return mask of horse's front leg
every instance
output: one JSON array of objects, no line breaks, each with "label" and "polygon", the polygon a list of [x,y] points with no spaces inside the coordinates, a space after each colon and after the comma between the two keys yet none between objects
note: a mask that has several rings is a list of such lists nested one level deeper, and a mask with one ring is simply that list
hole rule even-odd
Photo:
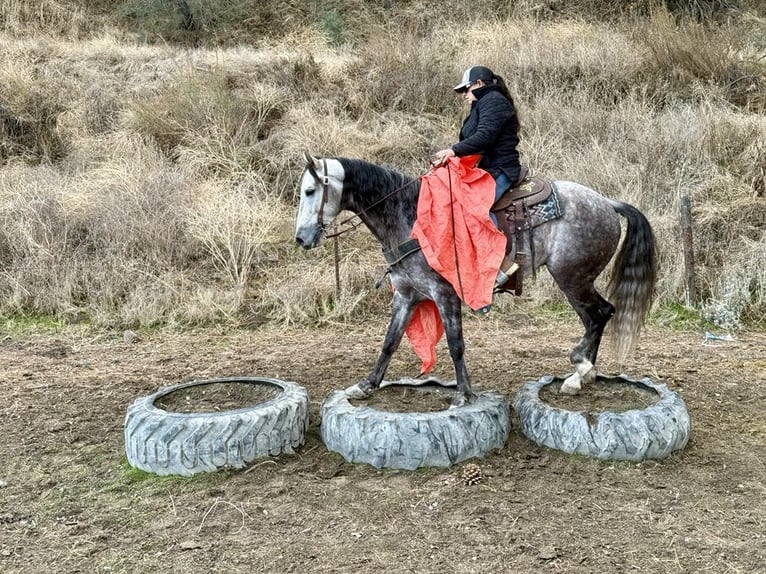
[{"label": "horse's front leg", "polygon": [[439,310],[444,327],[448,346],[455,370],[457,389],[450,408],[467,405],[473,396],[469,377],[464,360],[465,346],[462,329],[461,302],[457,295],[453,293],[436,298],[435,302]]},{"label": "horse's front leg", "polygon": [[416,305],[412,300],[403,296],[395,290],[392,302],[392,314],[384,340],[381,352],[371,372],[361,381],[345,390],[346,394],[351,398],[361,399],[368,398],[374,390],[378,388],[390,363],[393,354],[400,345],[404,332],[414,312]]}]

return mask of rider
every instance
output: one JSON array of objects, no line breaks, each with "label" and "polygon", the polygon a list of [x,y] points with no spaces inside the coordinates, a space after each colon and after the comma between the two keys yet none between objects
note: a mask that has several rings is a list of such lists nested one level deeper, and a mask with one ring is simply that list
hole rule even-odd
[{"label": "rider", "polygon": [[[432,163],[435,166],[441,165],[450,157],[478,154],[482,156],[478,166],[491,174],[496,183],[495,202],[519,179],[521,169],[519,153],[516,148],[519,143],[519,121],[513,99],[507,88],[503,78],[485,66],[473,66],[465,70],[461,82],[453,88],[470,103],[470,112],[464,121],[459,136],[459,142],[435,153]],[[504,257],[496,284],[503,285],[509,280],[513,263]],[[497,226],[496,216],[490,212],[492,219]]]}]

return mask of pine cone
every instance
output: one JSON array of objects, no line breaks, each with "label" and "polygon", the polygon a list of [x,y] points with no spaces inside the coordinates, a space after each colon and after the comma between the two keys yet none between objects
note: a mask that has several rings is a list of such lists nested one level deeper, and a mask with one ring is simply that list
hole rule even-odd
[{"label": "pine cone", "polygon": [[469,486],[473,485],[478,484],[483,481],[484,476],[481,467],[476,464],[470,463],[464,466],[462,470],[461,477],[464,484]]}]

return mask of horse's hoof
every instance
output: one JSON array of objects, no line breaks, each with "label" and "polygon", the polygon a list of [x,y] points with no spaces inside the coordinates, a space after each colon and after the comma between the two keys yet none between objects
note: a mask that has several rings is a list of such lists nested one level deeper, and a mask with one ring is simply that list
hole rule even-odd
[{"label": "horse's hoof", "polygon": [[458,392],[454,396],[451,402],[449,409],[453,409],[465,406],[471,402],[470,397]]},{"label": "horse's hoof", "polygon": [[576,395],[580,393],[581,387],[581,379],[579,373],[574,373],[567,378],[562,384],[560,388],[560,393],[568,395]]},{"label": "horse's hoof", "polygon": [[344,392],[348,398],[361,400],[369,398],[372,394],[372,390],[371,388],[367,390],[358,383],[345,389]]}]

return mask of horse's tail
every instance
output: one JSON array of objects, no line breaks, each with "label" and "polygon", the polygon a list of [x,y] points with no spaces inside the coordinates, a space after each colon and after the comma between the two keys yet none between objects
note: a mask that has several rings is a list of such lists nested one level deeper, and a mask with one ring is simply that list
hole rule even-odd
[{"label": "horse's tail", "polygon": [[644,215],[636,208],[626,203],[611,201],[612,205],[617,212],[627,219],[627,232],[616,258],[611,279],[608,286],[609,299],[616,309],[612,322],[614,343],[619,361],[625,359],[634,348],[652,302],[656,277],[656,262],[655,237],[650,224]]}]

